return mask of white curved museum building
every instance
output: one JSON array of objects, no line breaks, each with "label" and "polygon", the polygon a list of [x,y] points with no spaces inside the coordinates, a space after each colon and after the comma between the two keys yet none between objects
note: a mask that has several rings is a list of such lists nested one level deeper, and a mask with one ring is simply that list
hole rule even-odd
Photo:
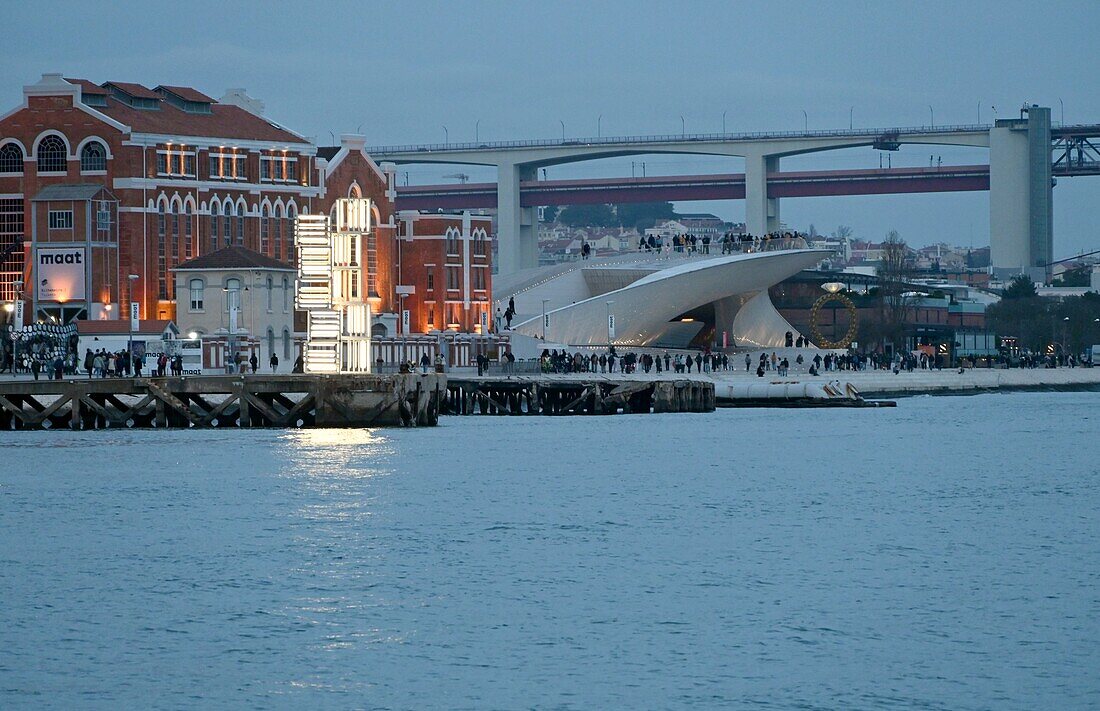
[{"label": "white curved museum building", "polygon": [[804,269],[813,268],[831,253],[827,250],[793,249],[726,256],[697,256],[636,253],[632,256],[585,260],[524,271],[496,279],[494,292],[504,309],[512,298],[517,316],[512,321],[512,331],[552,343],[576,346],[618,345],[640,347],[783,347],[788,334],[801,335],[774,309],[767,289]]}]

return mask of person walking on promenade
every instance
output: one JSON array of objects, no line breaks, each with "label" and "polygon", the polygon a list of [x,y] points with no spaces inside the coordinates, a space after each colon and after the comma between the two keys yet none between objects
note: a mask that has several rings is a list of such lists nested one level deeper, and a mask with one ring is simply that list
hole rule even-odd
[{"label": "person walking on promenade", "polygon": [[253,374],[257,373],[259,360],[255,352],[253,352],[249,360],[249,364],[251,369],[251,373]]},{"label": "person walking on promenade", "polygon": [[90,348],[86,350],[86,354],[83,363],[83,368],[87,373],[89,380],[92,376],[92,373],[94,361],[94,357],[92,352]]},{"label": "person walking on promenade", "polygon": [[133,369],[136,377],[140,378],[142,369],[144,364],[142,355],[134,354],[132,359],[133,363]]},{"label": "person walking on promenade", "polygon": [[751,358],[750,356],[747,352],[744,359],[745,365],[745,372],[749,372],[751,365]]},{"label": "person walking on promenade", "polygon": [[269,360],[269,364],[272,373],[276,373],[279,363],[279,359],[276,353],[273,352]]},{"label": "person walking on promenade", "polygon": [[40,361],[36,358],[32,358],[30,365],[30,369],[32,373],[35,381],[39,380],[39,376],[41,369],[41,365]]}]

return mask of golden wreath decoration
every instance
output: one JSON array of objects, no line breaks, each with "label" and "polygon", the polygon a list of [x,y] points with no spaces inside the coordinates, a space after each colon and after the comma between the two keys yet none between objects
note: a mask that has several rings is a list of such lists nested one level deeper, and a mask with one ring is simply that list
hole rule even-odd
[{"label": "golden wreath decoration", "polygon": [[[810,319],[813,341],[822,349],[837,349],[846,348],[855,340],[858,329],[858,314],[855,304],[845,295],[841,293],[827,293],[821,297],[814,303],[811,312]],[[847,331],[841,339],[835,342],[826,339],[820,331],[818,319],[820,308],[833,301],[840,302],[845,308],[849,315],[849,326]]]}]

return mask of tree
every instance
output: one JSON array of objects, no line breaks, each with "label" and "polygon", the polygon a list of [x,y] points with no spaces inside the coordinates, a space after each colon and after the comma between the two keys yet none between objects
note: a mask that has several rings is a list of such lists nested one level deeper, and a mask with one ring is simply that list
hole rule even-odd
[{"label": "tree", "polygon": [[848,226],[845,225],[841,225],[837,227],[833,235],[839,239],[847,239],[851,237],[852,233],[852,229]]},{"label": "tree", "polygon": [[609,227],[617,225],[618,221],[610,204],[593,204],[591,205],[570,205],[563,209],[558,216],[558,221],[568,226],[575,227]]},{"label": "tree", "polygon": [[653,226],[658,220],[675,218],[676,214],[671,202],[648,202],[646,203],[636,203],[616,204],[615,209],[619,224],[624,227],[634,227],[640,232]]},{"label": "tree", "polygon": [[1060,287],[1086,287],[1090,286],[1091,280],[1091,267],[1086,266],[1065,271],[1061,276],[1053,280],[1053,286]]},{"label": "tree", "polygon": [[1009,285],[1004,291],[1002,295],[1002,299],[1016,299],[1036,297],[1038,294],[1035,286],[1031,279],[1024,274],[1020,274],[1013,278]]},{"label": "tree", "polygon": [[543,207],[543,222],[550,223],[554,222],[559,212],[560,207],[553,205],[548,205]]},{"label": "tree", "polygon": [[882,244],[882,258],[877,270],[879,285],[878,296],[883,339],[890,342],[896,350],[904,346],[905,326],[908,307],[909,282],[913,272],[913,261],[909,249],[896,230],[891,230]]}]

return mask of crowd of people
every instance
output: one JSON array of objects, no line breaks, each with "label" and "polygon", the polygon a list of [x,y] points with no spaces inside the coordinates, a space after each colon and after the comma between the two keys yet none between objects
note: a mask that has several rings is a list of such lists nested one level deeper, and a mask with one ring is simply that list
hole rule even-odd
[{"label": "crowd of people", "polygon": [[[701,236],[689,233],[673,235],[667,239],[653,235],[642,236],[638,242],[638,251],[652,253],[702,255],[711,255],[712,245],[722,254],[746,253],[806,247],[805,236],[795,232],[778,232],[757,236],[732,232],[727,232],[718,237],[707,234]],[[592,253],[588,242],[583,242],[581,249],[582,259],[588,259]]]}]

